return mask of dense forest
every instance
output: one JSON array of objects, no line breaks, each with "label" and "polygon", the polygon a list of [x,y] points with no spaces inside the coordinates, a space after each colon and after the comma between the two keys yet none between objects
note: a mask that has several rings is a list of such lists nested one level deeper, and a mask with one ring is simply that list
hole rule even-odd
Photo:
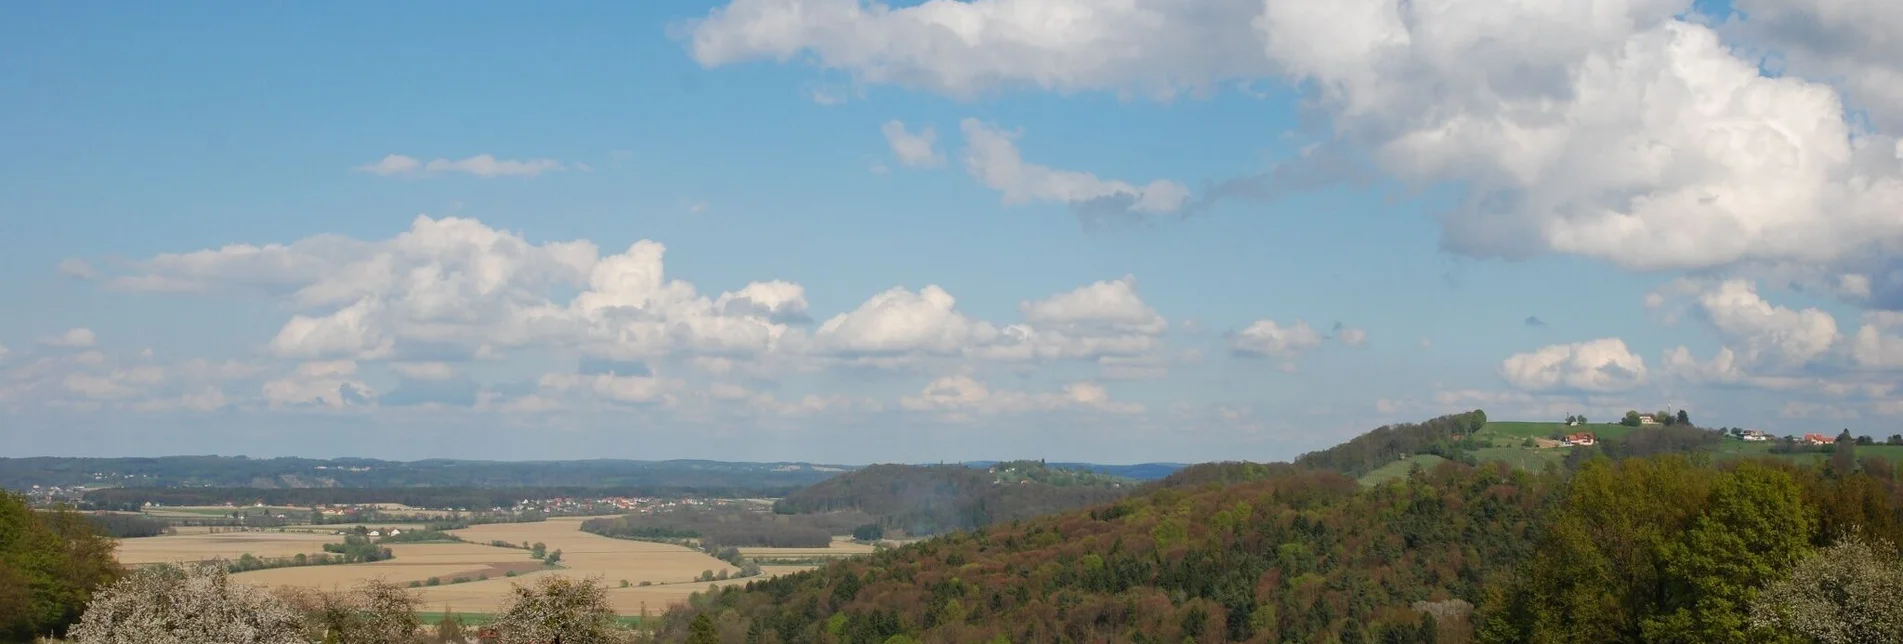
[{"label": "dense forest", "polygon": [[806,514],[856,510],[872,516],[885,530],[913,535],[928,535],[974,528],[1097,504],[1120,498],[1136,486],[1132,480],[1092,472],[1052,467],[1037,461],[1012,461],[981,468],[958,465],[873,465],[795,491],[774,504],[776,514]]},{"label": "dense forest", "polygon": [[668,489],[784,490],[808,485],[852,468],[844,466],[826,466],[801,463],[739,463],[699,460],[640,461],[624,460],[535,461],[510,462],[436,459],[406,462],[358,458],[320,459],[292,458],[250,458],[242,456],[175,456],[147,458],[0,458],[0,488],[22,490],[35,486],[77,486],[308,488],[335,487],[401,488],[406,487],[602,487]]},{"label": "dense forest", "polygon": [[[1351,478],[1379,458],[1395,458],[1472,431],[1475,415],[1458,415],[1384,430],[1380,436],[1304,458],[1307,465],[1227,463],[1191,467],[1122,500],[1061,514],[962,532],[813,571],[705,593],[664,619],[663,640],[679,641],[699,616],[726,642],[884,642],[898,635],[930,642],[1634,642],[1903,641],[1903,571],[1894,544],[1903,543],[1903,488],[1887,460],[1856,458],[1854,444],[1840,443],[1830,460],[1812,467],[1778,459],[1710,463],[1701,453],[1666,453],[1692,434],[1649,435],[1540,473],[1451,461],[1369,488]],[[1848,596],[1832,588],[1865,589]]]},{"label": "dense forest", "polygon": [[873,520],[869,515],[854,510],[796,515],[785,515],[729,507],[705,508],[688,506],[618,517],[590,519],[581,524],[580,530],[609,537],[668,542],[692,541],[704,548],[777,547],[802,548],[823,548],[829,545],[833,536],[851,533],[854,529]]},{"label": "dense forest", "polygon": [[208,506],[229,504],[245,506],[261,503],[267,506],[298,507],[384,503],[396,503],[418,508],[464,508],[470,511],[486,511],[496,507],[511,508],[521,501],[563,498],[586,499],[620,496],[699,496],[728,498],[785,493],[789,489],[720,488],[503,487],[497,488],[453,487],[351,488],[222,488],[208,487],[180,488],[126,487],[91,490],[84,494],[83,505],[86,509],[136,511],[148,502],[168,506]]}]

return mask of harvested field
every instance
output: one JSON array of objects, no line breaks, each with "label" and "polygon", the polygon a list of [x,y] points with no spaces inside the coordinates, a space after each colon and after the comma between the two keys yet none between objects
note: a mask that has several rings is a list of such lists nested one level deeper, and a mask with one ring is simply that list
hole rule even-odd
[{"label": "harvested field", "polygon": [[217,558],[235,559],[246,553],[259,557],[286,557],[298,554],[317,554],[322,552],[322,544],[340,540],[332,535],[295,532],[233,532],[185,534],[182,528],[180,534],[120,540],[117,553],[119,561],[128,565],[173,562],[199,561]]},{"label": "harvested field", "polygon": [[[737,573],[737,568],[689,548],[658,543],[613,539],[579,531],[581,518],[559,518],[537,523],[486,524],[452,532],[470,543],[435,543],[391,544],[394,559],[370,563],[282,568],[236,574],[236,580],[273,586],[292,585],[325,589],[346,588],[364,579],[380,578],[401,584],[437,577],[443,585],[415,589],[428,609],[480,613],[499,611],[514,582],[526,582],[541,574],[599,578],[617,611],[636,616],[644,605],[655,615],[709,584],[695,581],[703,571]],[[547,570],[525,550],[485,545],[494,539],[516,544],[542,542],[551,551],[562,550],[561,568]],[[804,570],[807,566],[775,566],[762,568],[773,574]],[[475,578],[487,573],[490,579],[451,584],[455,577]],[[515,578],[505,577],[510,569],[519,573]],[[717,583],[746,583],[743,579]],[[629,582],[629,588],[619,587],[622,580]]]},{"label": "harvested field", "polygon": [[874,553],[875,549],[872,545],[857,543],[848,538],[835,538],[828,548],[773,548],[769,547],[739,548],[742,555],[748,557],[779,558],[843,557]]},{"label": "harvested field", "polygon": [[498,579],[512,571],[520,574],[543,570],[544,566],[538,561],[531,559],[527,551],[464,543],[412,543],[390,545],[394,558],[386,560],[354,564],[279,568],[241,573],[234,576],[236,580],[270,586],[295,585],[325,589],[349,587],[360,580],[378,578],[394,583],[423,582],[434,576],[446,584],[458,577],[477,579],[484,575]]}]

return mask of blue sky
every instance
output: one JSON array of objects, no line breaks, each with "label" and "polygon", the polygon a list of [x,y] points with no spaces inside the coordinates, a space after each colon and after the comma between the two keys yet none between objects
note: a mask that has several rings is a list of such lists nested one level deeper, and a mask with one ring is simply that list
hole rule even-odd
[{"label": "blue sky", "polygon": [[581,3],[531,9],[499,3],[406,3],[399,6],[47,5],[0,8],[0,257],[0,424],[0,453],[62,455],[221,454],[477,458],[670,457],[855,462],[1034,457],[1109,462],[1284,459],[1384,424],[1480,407],[1501,419],[1685,408],[1704,424],[1893,434],[1903,373],[1903,158],[1898,45],[1877,35],[1903,24],[1903,12],[1877,0],[1848,2],[1844,19],[1776,0],[1717,5],[1631,0],[1589,12],[1590,2],[1514,3],[1483,13],[1455,0],[1352,3],[998,0],[870,5],[852,1],[737,0],[730,3]]}]

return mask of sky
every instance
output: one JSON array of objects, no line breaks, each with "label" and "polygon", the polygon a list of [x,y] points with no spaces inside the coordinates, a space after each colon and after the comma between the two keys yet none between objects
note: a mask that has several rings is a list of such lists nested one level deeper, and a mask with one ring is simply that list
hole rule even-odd
[{"label": "sky", "polygon": [[851,0],[734,0],[730,2],[412,3],[11,3],[0,13],[0,455],[216,455],[498,459],[667,458],[852,463],[1034,458],[1112,463],[1287,459],[1380,426],[1480,408],[1497,420],[1611,419],[1629,410],[1687,409],[1699,425],[1891,435],[1903,419],[1903,5],[1889,0],[1335,0],[938,0],[882,4]]}]

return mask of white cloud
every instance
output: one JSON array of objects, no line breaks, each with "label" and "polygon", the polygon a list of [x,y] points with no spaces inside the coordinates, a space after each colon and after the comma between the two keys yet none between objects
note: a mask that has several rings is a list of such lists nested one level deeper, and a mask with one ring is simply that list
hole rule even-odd
[{"label": "white cloud", "polygon": [[81,327],[74,327],[56,336],[44,337],[40,342],[47,346],[66,348],[90,348],[96,346],[97,342],[96,334],[92,330]]},{"label": "white cloud", "polygon": [[968,172],[986,186],[1000,192],[1005,205],[1014,205],[1040,201],[1053,201],[1069,205],[1088,221],[1123,216],[1148,216],[1175,212],[1186,204],[1190,196],[1187,187],[1173,181],[1157,179],[1141,187],[1121,181],[1101,179],[1090,173],[1057,169],[1024,161],[1013,140],[1017,135],[967,117],[960,124],[966,139],[965,165]]},{"label": "white cloud", "polygon": [[9,352],[8,348],[3,345],[0,345],[0,360],[4,360]]},{"label": "white cloud", "polygon": [[1530,391],[1570,390],[1588,392],[1614,392],[1630,390],[1646,382],[1646,367],[1642,358],[1630,352],[1622,339],[1604,338],[1583,343],[1551,345],[1532,352],[1513,355],[1499,365],[1499,375],[1514,388]]},{"label": "white cloud", "polygon": [[1837,339],[1837,326],[1831,314],[1814,308],[1799,311],[1772,305],[1757,294],[1753,283],[1741,280],[1731,280],[1697,296],[1699,307],[1714,326],[1728,338],[1741,343],[1743,351],[1740,357],[1746,362],[1756,362],[1767,356],[1788,365],[1800,365],[1824,355]]},{"label": "white cloud", "polygon": [[1811,78],[1828,79],[1843,91],[1855,108],[1866,111],[1875,124],[1892,132],[1903,128],[1903,70],[1897,62],[1903,60],[1903,46],[1894,35],[1903,32],[1903,7],[1888,0],[1831,0],[1820,2],[1793,2],[1781,0],[1736,0],[1731,5],[1750,17],[1723,26],[1748,43],[1774,51],[1784,72]]},{"label": "white cloud", "polygon": [[1864,324],[1850,342],[1848,349],[1853,362],[1859,366],[1881,369],[1903,369],[1903,313],[1885,312],[1872,312],[1865,315]]},{"label": "white cloud", "polygon": [[1157,336],[1166,331],[1169,325],[1156,310],[1143,302],[1136,292],[1134,275],[1126,275],[1120,279],[1100,281],[1041,300],[1020,302],[1019,310],[1029,324],[1069,329],[1098,328]]},{"label": "white cloud", "polygon": [[1520,2],[1482,6],[1448,0],[1315,3],[1271,0],[1260,22],[1268,51],[1291,75],[1313,83],[1332,115],[1340,138],[1371,150],[1377,163],[1405,181],[1456,181],[1471,187],[1466,204],[1445,215],[1449,245],[1472,254],[1522,255],[1530,248],[1586,255],[1633,268],[1705,267],[1750,260],[1823,261],[1903,236],[1903,221],[1892,215],[1903,203],[1903,184],[1896,161],[1863,153],[1831,88],[1792,77],[1764,78],[1754,62],[1740,59],[1707,28],[1676,18],[1684,2]]},{"label": "white cloud", "polygon": [[680,382],[651,375],[623,375],[611,373],[591,374],[567,373],[550,373],[541,377],[539,384],[542,389],[559,392],[574,391],[586,393],[603,400],[624,403],[646,403],[665,402],[671,399],[671,393],[679,388]]},{"label": "white cloud", "polygon": [[1367,332],[1362,329],[1349,327],[1340,329],[1337,334],[1337,338],[1345,345],[1352,347],[1359,347],[1364,345],[1367,339]]},{"label": "white cloud", "polygon": [[456,368],[451,365],[441,362],[399,362],[390,364],[391,369],[403,377],[416,380],[428,380],[437,381],[454,379],[460,375]]},{"label": "white cloud", "polygon": [[357,366],[355,362],[346,361],[306,362],[298,365],[292,373],[263,383],[261,391],[266,402],[272,407],[317,406],[331,408],[359,407],[373,403],[379,393],[356,377]]},{"label": "white cloud", "polygon": [[383,324],[371,319],[382,314],[383,306],[380,300],[366,296],[356,303],[321,317],[295,316],[282,327],[270,344],[271,350],[279,356],[305,359],[346,358],[356,360],[374,360],[390,355],[394,347],[394,339],[382,335]]},{"label": "white cloud", "polygon": [[936,131],[931,125],[922,126],[917,133],[909,132],[902,121],[892,120],[885,123],[881,128],[894,157],[900,164],[910,167],[928,168],[942,166],[945,161],[943,154],[936,149]]},{"label": "white cloud", "polygon": [[1133,90],[1164,99],[1184,90],[1207,89],[1222,81],[1266,74],[1270,69],[1248,21],[1262,10],[1260,0],[1210,0],[1202,3],[1165,0],[980,0],[969,2],[934,0],[903,8],[851,0],[739,0],[712,11],[706,18],[686,25],[694,58],[706,67],[763,59],[787,60],[808,53],[822,67],[849,71],[859,82],[895,84],[969,98],[1003,86],[1032,86],[1054,91]]},{"label": "white cloud", "polygon": [[516,160],[500,159],[488,154],[482,154],[458,160],[439,158],[425,162],[405,155],[390,154],[376,162],[356,167],[355,171],[385,176],[421,177],[452,173],[457,173],[486,178],[510,176],[532,177],[543,173],[564,170],[565,166],[561,162],[550,159],[539,159]]},{"label": "white cloud", "polygon": [[1288,326],[1283,326],[1272,320],[1262,318],[1242,330],[1231,334],[1229,341],[1230,350],[1238,355],[1253,357],[1278,357],[1292,360],[1307,350],[1320,345],[1324,338],[1304,321],[1298,321]]},{"label": "white cloud", "polygon": [[90,280],[96,277],[96,271],[89,262],[78,258],[66,258],[59,263],[57,269],[61,274],[84,280]]},{"label": "white cloud", "polygon": [[[1462,185],[1466,197],[1443,217],[1445,245],[1476,256],[1520,256],[1548,252],[1582,255],[1634,269],[1710,268],[1760,262],[1839,263],[1903,254],[1903,173],[1896,136],[1903,124],[1903,71],[1897,3],[1886,0],[1841,0],[1808,4],[1777,0],[1740,0],[1748,19],[1725,26],[1746,48],[1737,50],[1693,12],[1690,0],[1566,0],[1475,3],[1464,0],[1213,0],[1209,2],[1046,0],[934,0],[902,8],[853,0],[735,0],[686,26],[694,57],[705,66],[794,57],[850,73],[858,82],[895,84],[966,98],[1009,87],[1174,96],[1183,89],[1274,77],[1309,90],[1334,136],[1308,163],[1359,157],[1410,185]],[[1036,199],[1074,202],[1113,194],[1140,205],[1136,212],[1174,212],[1187,194],[1178,183],[1159,182],[1146,189],[1021,163],[1008,136],[966,126],[977,156],[997,157],[980,176],[1014,203]],[[1781,56],[1788,74],[1765,76],[1753,49]],[[1876,126],[1865,132],[1834,86],[1808,79],[1831,79]]]},{"label": "white cloud", "polygon": [[956,300],[939,286],[928,286],[915,293],[899,286],[874,296],[854,310],[827,319],[815,333],[814,342],[823,350],[838,353],[877,355],[917,353],[944,355],[956,354],[970,347],[987,343],[997,337],[998,330],[989,323],[970,319],[955,309]]},{"label": "white cloud", "polygon": [[906,410],[944,413],[951,417],[962,419],[977,415],[1081,409],[1118,413],[1142,413],[1141,405],[1113,401],[1100,385],[1087,382],[1068,383],[1060,393],[1032,393],[992,389],[972,377],[960,375],[943,377],[932,381],[916,395],[903,397],[900,405]]}]

